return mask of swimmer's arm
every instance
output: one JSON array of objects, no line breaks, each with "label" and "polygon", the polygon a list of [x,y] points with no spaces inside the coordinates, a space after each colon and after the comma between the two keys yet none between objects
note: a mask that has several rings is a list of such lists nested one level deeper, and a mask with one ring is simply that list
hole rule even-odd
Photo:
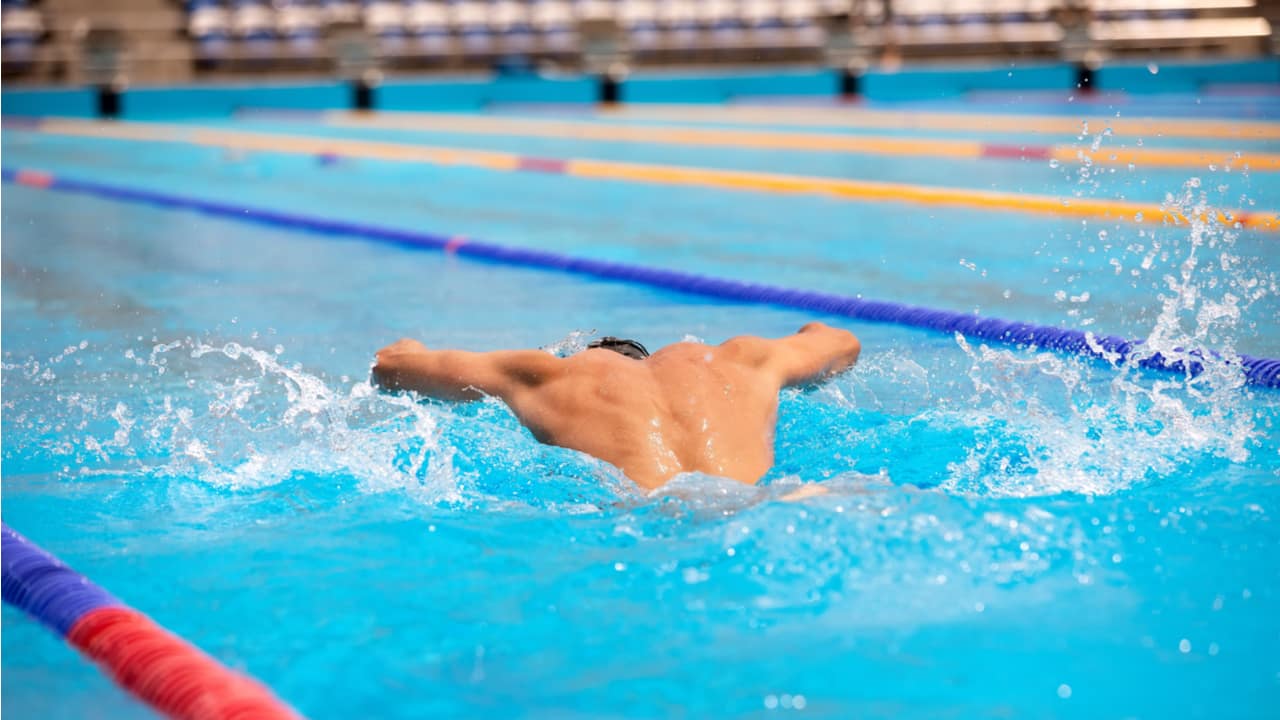
[{"label": "swimmer's arm", "polygon": [[507,398],[521,389],[542,383],[558,366],[560,359],[539,350],[476,352],[453,350],[430,350],[417,341],[404,339],[378,351],[372,373],[373,382],[386,389],[413,391],[429,397],[459,401],[473,400],[488,396]]},{"label": "swimmer's arm", "polygon": [[861,343],[853,333],[817,322],[811,322],[800,329],[796,334],[780,339],[768,339],[749,336],[736,337],[721,346],[738,355],[741,361],[762,368],[774,375],[782,386],[796,386],[821,381],[852,366],[860,355]]}]

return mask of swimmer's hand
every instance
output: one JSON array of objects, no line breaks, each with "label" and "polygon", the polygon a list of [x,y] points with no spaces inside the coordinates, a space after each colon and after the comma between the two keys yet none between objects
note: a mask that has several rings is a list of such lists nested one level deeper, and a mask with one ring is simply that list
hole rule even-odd
[{"label": "swimmer's hand", "polygon": [[388,390],[402,389],[400,382],[401,372],[404,368],[406,359],[418,354],[427,352],[427,347],[419,341],[407,338],[403,338],[377,351],[374,362],[371,368],[371,380],[375,385]]}]

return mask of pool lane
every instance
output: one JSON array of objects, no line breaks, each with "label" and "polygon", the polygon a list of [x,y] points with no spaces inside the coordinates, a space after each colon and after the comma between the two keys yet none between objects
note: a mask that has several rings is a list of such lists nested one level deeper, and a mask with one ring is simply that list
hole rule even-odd
[{"label": "pool lane", "polygon": [[1078,134],[1084,122],[1095,128],[1110,127],[1115,134],[1138,137],[1160,135],[1176,137],[1234,140],[1280,140],[1280,123],[1255,120],[1169,117],[1153,118],[1108,116],[1094,108],[1072,108],[1071,116],[978,112],[912,111],[839,107],[753,106],[619,105],[595,110],[597,114],[610,117],[687,122],[728,122],[757,125],[809,127],[900,128],[929,131],[971,131],[989,133],[1014,133]]},{"label": "pool lane", "polygon": [[787,132],[687,126],[652,127],[568,120],[433,113],[379,112],[344,112],[326,112],[322,117],[326,124],[343,127],[561,139],[592,140],[686,146],[700,146],[893,156],[964,159],[1081,161],[1099,165],[1188,168],[1201,169],[1216,163],[1258,171],[1280,171],[1280,154],[1260,151],[1239,152],[1220,149],[1188,148],[1095,148],[1076,145],[1035,144],[877,135],[856,135],[814,132]]},{"label": "pool lane", "polygon": [[[696,515],[669,501],[634,507],[608,496],[588,515],[568,511],[598,497],[586,459],[538,444],[506,417],[443,421],[469,504],[424,503],[449,480],[387,471],[373,432],[349,433],[370,423],[338,400],[289,424],[275,404],[246,408],[247,426],[207,409],[218,391],[242,379],[275,400],[285,392],[251,360],[170,351],[163,376],[126,358],[189,334],[213,344],[285,345],[280,363],[329,373],[325,383],[340,398],[380,341],[406,333],[436,344],[482,349],[552,342],[572,328],[605,329],[665,343],[692,332],[715,342],[736,333],[781,334],[808,319],[794,312],[698,302],[654,292],[369,245],[316,242],[314,238],[197,215],[7,187],[6,260],[68,273],[67,284],[103,283],[159,313],[111,331],[69,320],[103,305],[92,293],[44,309],[5,274],[5,348],[21,357],[47,358],[90,335],[90,348],[56,367],[57,385],[38,385],[6,372],[10,423],[27,409],[73,428],[82,416],[108,425],[91,437],[111,439],[113,427],[92,408],[129,404],[139,445],[163,421],[162,397],[196,410],[198,437],[218,453],[214,462],[238,465],[250,444],[282,473],[268,486],[223,487],[180,457],[133,465],[129,449],[106,444],[107,460],[90,455],[88,480],[58,473],[67,460],[42,443],[37,423],[6,427],[6,519],[39,531],[39,540],[111,587],[137,588],[141,602],[186,636],[255,673],[312,718],[446,716],[525,709],[535,715],[598,714],[640,697],[632,712],[653,716],[686,701],[695,715],[750,714],[765,692],[805,693],[833,716],[898,708],[893,698],[924,696],[918,715],[1033,716],[1052,710],[1087,719],[1112,712],[1168,716],[1212,692],[1223,696],[1214,708],[1233,717],[1263,717],[1276,691],[1267,662],[1276,623],[1275,547],[1274,394],[1246,400],[1258,413],[1259,447],[1249,461],[1232,463],[1204,451],[1169,448],[1185,427],[1161,444],[1174,454],[1155,478],[1114,494],[1007,498],[861,486],[825,505],[710,506]],[[851,379],[857,402],[804,397],[781,408],[779,469],[806,478],[887,467],[894,482],[926,487],[964,464],[974,446],[1002,438],[1001,422],[1026,422],[1014,402],[1026,396],[1068,402],[1003,363],[962,357],[951,339],[868,325],[863,366]],[[84,717],[121,700],[58,670],[66,649],[35,644],[17,621],[6,625],[6,672],[40,681],[11,688],[5,702],[44,718],[44,704],[72,705],[65,717]],[[240,196],[275,203],[277,186],[310,185],[302,159],[280,157],[277,164],[242,162]],[[1147,427],[1095,440],[1067,414],[1052,427],[1143,469]],[[530,178],[461,168],[437,176],[443,185],[472,175],[491,206]],[[190,150],[155,160],[131,147],[140,164],[172,163],[171,187],[207,172]],[[660,686],[634,676],[635,658],[670,658],[683,651],[685,669],[654,671]],[[364,194],[314,198],[375,217],[390,204],[363,206]],[[80,412],[64,410],[67,387],[89,387],[98,404]],[[1123,411],[1103,372],[1088,405]],[[999,662],[987,672],[967,675],[976,646]],[[1009,396],[974,398],[975,379],[1011,388]],[[31,461],[52,466],[35,478],[14,478],[10,468]],[[1135,672],[1146,685],[1173,688],[1168,693],[1132,693]],[[776,648],[806,648],[804,667]],[[484,679],[475,678],[477,647],[484,647]],[[1092,470],[1086,479],[1108,480],[1120,470]],[[1069,705],[1056,692],[1065,681],[1075,690]],[[773,576],[751,572],[766,562],[782,569]],[[335,685],[333,668],[359,668]],[[692,584],[683,568],[711,573]],[[578,214],[600,212],[588,195]],[[1196,427],[1222,425],[1206,411]],[[624,576],[626,597],[608,592]],[[1000,475],[992,462],[971,473]],[[1177,650],[1189,636],[1198,655]],[[366,179],[336,172],[318,178]]]},{"label": "pool lane", "polygon": [[[885,204],[849,202],[809,195],[759,195],[751,202],[741,202],[742,194],[692,186],[675,193],[662,186],[601,182],[564,175],[495,172],[473,167],[423,165],[260,152],[235,152],[218,148],[8,132],[4,133],[5,164],[46,170],[63,176],[276,210],[423,232],[440,233],[603,260],[643,264],[750,281],[917,304],[1134,337],[1145,337],[1162,308],[1157,298],[1188,251],[1192,233],[1181,227],[1140,227],[1124,223],[1082,223],[1074,218],[937,206],[917,212],[886,212]],[[1266,296],[1248,311],[1255,324],[1241,330],[1238,350],[1261,355],[1280,355],[1279,302]],[[1280,247],[1269,233],[1243,232],[1230,245],[1248,273],[1264,272],[1280,263]],[[1201,266],[1197,275],[1227,289],[1243,277],[1241,270]],[[1163,250],[1148,257],[1157,241]]]},{"label": "pool lane", "polygon": [[[499,152],[546,158],[585,158],[626,163],[667,165],[839,179],[853,179],[909,185],[940,186],[1039,195],[1121,199],[1157,203],[1164,202],[1166,193],[1181,187],[1191,177],[1227,176],[1238,186],[1247,186],[1254,177],[1259,185],[1266,184],[1269,173],[1243,173],[1238,165],[1229,166],[1237,148],[1217,147],[1207,153],[1223,161],[1205,164],[1200,169],[1148,167],[1137,165],[1099,167],[1077,160],[1063,162],[1051,159],[989,158],[980,160],[954,157],[901,156],[651,143],[634,143],[576,138],[529,137],[399,129],[342,127],[307,119],[266,118],[256,114],[242,120],[198,123],[229,129],[360,140],[370,140]],[[1126,144],[1106,136],[1061,141],[1062,146],[1091,151],[1095,142],[1100,150],[1124,151]],[[1011,152],[1023,153],[1023,141],[1012,138],[995,138]],[[1027,149],[1045,141],[1035,139],[1026,142]],[[920,140],[920,132],[900,137]],[[1280,150],[1280,144],[1271,143],[1267,151]]]},{"label": "pool lane", "polygon": [[[966,206],[991,210],[1056,214],[1088,219],[1128,221],[1153,224],[1187,223],[1193,213],[1155,203],[1093,196],[1057,196],[821,176],[723,169],[716,167],[629,162],[571,157],[550,157],[486,150],[369,140],[152,123],[111,123],[51,119],[37,123],[34,130],[47,134],[105,139],[202,145],[242,151],[264,151],[452,166],[465,165],[499,171],[561,174],[596,179],[686,187],[691,186],[775,194],[820,194],[847,200],[898,202],[917,205]],[[1195,212],[1224,225],[1280,232],[1280,216],[1266,208],[1224,208]]]},{"label": "pool lane", "polygon": [[[783,693],[808,697],[808,713],[832,716],[1268,717],[1280,698],[1273,665],[1279,601],[1273,549],[1279,545],[1275,393],[1240,396],[1224,407],[1180,395],[1193,413],[1152,440],[1168,390],[1134,393],[1103,372],[1081,384],[1001,358],[963,357],[952,339],[884,326],[856,327],[868,347],[859,370],[830,392],[783,399],[777,472],[806,479],[885,468],[901,490],[865,483],[826,502],[692,505],[679,495],[637,507],[596,490],[588,461],[538,444],[506,415],[441,421],[465,501],[440,502],[454,477],[414,477],[367,427],[363,405],[341,400],[379,342],[406,333],[439,345],[482,349],[550,343],[572,328],[596,328],[664,344],[692,332],[715,342],[736,333],[784,334],[808,319],[797,312],[736,306],[360,243],[341,243],[199,215],[6,186],[5,351],[43,361],[88,338],[90,347],[56,365],[57,384],[32,383],[18,370],[5,371],[5,515],[113,588],[133,588],[150,611],[230,663],[253,670],[311,717],[587,716],[619,712],[656,717],[682,706],[693,716],[752,715]],[[1139,323],[1192,246],[1184,228],[1090,224],[1069,218],[939,207],[893,214],[882,204],[594,181],[566,176],[5,132],[4,159],[154,187],[536,246],[576,246],[586,252],[951,305],[983,304],[1008,317]],[[26,717],[119,717],[123,699],[35,625],[5,610],[5,709]],[[167,373],[143,364],[155,343],[184,338],[253,344],[317,379],[336,397],[320,406],[276,403],[290,386],[245,357],[195,356],[186,345],[165,354]],[[78,476],[53,440],[112,439],[108,409],[131,408],[131,448],[103,441]],[[1280,341],[1280,307],[1270,303],[1245,311],[1237,345]],[[1024,481],[1049,496],[992,496],[1000,456],[1042,471]],[[1260,269],[1280,267],[1275,237],[1245,232],[1228,251]],[[238,386],[263,392],[241,415],[214,413],[216,393]],[[1197,438],[1242,429],[1256,434],[1243,461]],[[1152,243],[1151,231],[1171,255],[1131,281],[1144,256],[1102,249]],[[148,431],[179,427],[166,405],[195,409],[195,434],[153,440]],[[267,461],[243,474],[266,485],[217,485],[250,449]],[[187,437],[215,452],[212,471],[180,457]],[[920,491],[956,474],[975,484],[940,492]],[[1052,301],[1054,290],[1094,292],[1086,304]],[[14,281],[12,266],[48,272],[39,282]],[[1231,276],[1202,260],[1201,284]],[[151,447],[172,448],[174,459],[144,459]],[[64,435],[83,418],[94,430]],[[118,309],[131,298],[141,316]]]},{"label": "pool lane", "polygon": [[[1262,136],[1240,137],[1229,134],[1221,137],[1170,134],[1157,125],[1120,127],[1131,132],[1118,132],[1108,121],[1128,118],[1131,108],[1104,113],[1095,108],[1075,108],[1076,112],[1060,119],[1074,121],[1057,123],[1052,132],[1011,123],[1006,119],[1021,113],[984,104],[975,108],[952,105],[942,106],[950,115],[985,118],[989,114],[997,119],[989,126],[975,122],[967,122],[953,128],[944,127],[916,128],[911,124],[841,124],[838,119],[831,121],[807,117],[807,107],[763,106],[772,110],[789,109],[784,113],[778,113],[776,121],[760,118],[736,121],[733,116],[689,118],[678,112],[669,118],[652,111],[632,115],[595,106],[496,104],[472,115],[522,119],[566,120],[621,127],[730,129],[752,132],[764,131],[814,133],[838,136],[947,139],[1035,146],[1053,144],[1088,146],[1099,135],[1103,136],[1104,147],[1131,148],[1217,149],[1233,152],[1251,150],[1272,153],[1280,152],[1280,141]],[[267,117],[301,119],[318,116],[324,113],[295,113],[258,109],[246,109],[235,114],[238,119]],[[887,107],[857,105],[852,108],[908,114],[909,106],[895,105]],[[1153,133],[1139,134],[1131,131],[1149,128]],[[927,106],[920,110],[925,114],[937,107]],[[444,110],[465,115],[469,110]],[[1264,115],[1258,122],[1269,122]],[[1141,118],[1154,122],[1160,118]],[[388,115],[399,111],[381,111]]]},{"label": "pool lane", "polygon": [[[1198,358],[1178,358],[1140,352],[1140,342],[1067,328],[1056,328],[907,304],[817,292],[764,283],[743,283],[738,280],[625,263],[612,263],[432,233],[414,233],[373,225],[338,223],[321,216],[284,214],[270,209],[212,202],[190,196],[138,191],[117,185],[88,182],[31,171],[5,171],[5,180],[32,187],[99,196],[115,200],[194,210],[204,214],[334,236],[351,238],[467,257],[475,260],[559,272],[747,304],[777,306],[871,322],[887,323],[966,337],[971,341],[985,341],[1066,352],[1118,364],[1138,363],[1143,368],[1163,370],[1177,374],[1201,372]],[[1247,383],[1268,387],[1280,387],[1280,359],[1240,355],[1239,363]]]}]

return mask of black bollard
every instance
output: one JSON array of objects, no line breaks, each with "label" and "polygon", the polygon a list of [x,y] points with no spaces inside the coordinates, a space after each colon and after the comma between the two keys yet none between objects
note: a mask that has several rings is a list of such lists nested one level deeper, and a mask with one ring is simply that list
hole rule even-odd
[{"label": "black bollard", "polygon": [[367,80],[362,78],[353,82],[353,96],[352,105],[355,110],[373,110],[373,87]]},{"label": "black bollard", "polygon": [[97,108],[99,117],[113,119],[119,117],[120,113],[120,91],[113,85],[109,83],[97,86]]},{"label": "black bollard", "polygon": [[860,73],[854,69],[847,67],[841,71],[840,84],[840,93],[843,99],[852,99],[858,96],[860,89]]},{"label": "black bollard", "polygon": [[1075,69],[1076,73],[1076,82],[1077,88],[1084,92],[1094,92],[1094,83],[1093,85],[1095,69],[1085,62],[1076,63]]},{"label": "black bollard", "polygon": [[600,75],[598,81],[599,90],[598,95],[599,102],[603,104],[612,104],[620,102],[620,84],[617,78],[611,73],[607,72]]}]

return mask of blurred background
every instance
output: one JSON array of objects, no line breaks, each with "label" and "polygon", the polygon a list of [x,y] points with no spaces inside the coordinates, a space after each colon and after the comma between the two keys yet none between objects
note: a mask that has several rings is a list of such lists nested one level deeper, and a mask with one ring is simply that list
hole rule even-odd
[{"label": "blurred background", "polygon": [[846,71],[845,91],[865,67],[893,68],[902,63],[1010,58],[1069,61],[1087,72],[1116,57],[1255,57],[1277,52],[1275,28],[1280,1],[1257,0],[403,0],[3,0],[3,67],[5,84],[84,83],[113,86],[255,76],[298,76],[339,73],[376,84],[383,73],[497,68],[506,71],[585,71],[621,80],[632,67],[755,63],[824,65]]}]

